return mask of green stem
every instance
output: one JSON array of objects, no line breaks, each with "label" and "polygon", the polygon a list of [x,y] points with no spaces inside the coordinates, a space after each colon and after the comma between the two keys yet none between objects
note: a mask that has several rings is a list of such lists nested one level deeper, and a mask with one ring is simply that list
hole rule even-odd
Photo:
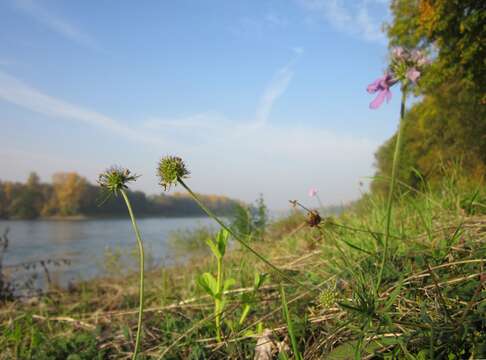
[{"label": "green stem", "polygon": [[215,313],[216,333],[217,341],[221,343],[221,314],[222,310],[221,306],[223,299],[222,297],[224,296],[223,291],[222,275],[223,259],[222,257],[217,257],[217,284],[218,292],[222,299],[215,299]]},{"label": "green stem", "polygon": [[134,352],[131,360],[136,360],[140,346],[140,342],[142,326],[143,311],[144,301],[144,253],[143,244],[133,211],[129,200],[127,195],[124,190],[120,190],[121,193],[126,203],[136,237],[139,253],[139,271],[140,275],[139,292],[139,312],[135,347]]},{"label": "green stem", "polygon": [[248,250],[252,253],[259,259],[270,267],[276,272],[284,279],[288,281],[306,289],[310,291],[321,291],[317,288],[311,288],[297,280],[288,276],[269,261],[252,248],[234,232],[222,221],[210,210],[206,207],[195,193],[179,178],[178,181],[188,192],[195,201],[207,215],[213,219],[235,239]]},{"label": "green stem", "polygon": [[376,292],[378,293],[381,283],[388,252],[389,244],[392,210],[393,200],[398,168],[400,157],[400,153],[404,123],[405,108],[407,93],[406,87],[402,87],[402,95],[400,113],[400,121],[393,158],[391,179],[386,208],[386,215],[385,234],[383,255],[382,256],[379,273],[376,286]]}]

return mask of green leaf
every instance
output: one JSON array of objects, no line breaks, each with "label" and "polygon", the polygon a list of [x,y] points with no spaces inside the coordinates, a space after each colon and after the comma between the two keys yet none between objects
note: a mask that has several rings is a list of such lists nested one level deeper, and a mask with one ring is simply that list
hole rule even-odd
[{"label": "green leaf", "polygon": [[210,248],[212,252],[218,259],[222,257],[221,252],[220,254],[219,247],[211,240],[213,239],[207,239],[206,242]]},{"label": "green leaf", "polygon": [[239,325],[241,326],[244,322],[249,313],[251,308],[250,305],[246,304],[245,304],[243,308],[243,310],[239,320]]},{"label": "green leaf", "polygon": [[389,297],[384,306],[383,311],[384,312],[389,311],[387,310],[391,307],[399,293],[400,293],[403,283],[403,277],[399,280],[398,284],[392,292]]},{"label": "green leaf", "polygon": [[213,298],[217,296],[218,292],[218,289],[217,282],[213,275],[207,272],[201,275],[201,276],[197,278],[197,282],[200,287],[204,289],[207,293],[213,297]]},{"label": "green leaf", "polygon": [[217,235],[217,244],[219,251],[221,257],[223,257],[226,251],[229,235],[228,231],[224,229],[223,229],[219,231]]},{"label": "green leaf", "polygon": [[375,255],[369,251],[362,248],[356,245],[355,245],[348,241],[344,239],[341,239],[345,244],[354,249],[365,253],[369,255]]},{"label": "green leaf", "polygon": [[223,290],[223,291],[227,291],[228,289],[234,285],[235,285],[236,281],[234,278],[229,278],[224,281]]},{"label": "green leaf", "polygon": [[268,275],[267,273],[263,273],[255,272],[254,283],[254,290],[258,290],[262,285],[266,279]]},{"label": "green leaf", "polygon": [[292,319],[290,317],[285,294],[285,291],[282,285],[280,285],[281,296],[283,313],[285,318],[287,322],[287,328],[288,332],[291,342],[293,353],[296,360],[301,360],[303,359],[301,353],[299,352],[297,340],[294,331]]}]

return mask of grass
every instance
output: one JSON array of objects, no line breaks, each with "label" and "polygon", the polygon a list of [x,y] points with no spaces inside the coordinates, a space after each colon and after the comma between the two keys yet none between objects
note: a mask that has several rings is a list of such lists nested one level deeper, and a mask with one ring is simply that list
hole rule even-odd
[{"label": "grass", "polygon": [[[216,338],[214,302],[196,282],[203,272],[217,273],[217,264],[207,256],[181,267],[150,270],[145,275],[146,284],[143,335],[139,359],[251,359],[262,345],[281,358],[300,359],[364,359],[368,358],[427,359],[433,358],[456,359],[486,358],[486,217],[484,213],[485,186],[459,177],[445,179],[441,185],[423,192],[413,191],[397,182],[398,191],[390,224],[388,254],[379,288],[374,287],[381,267],[387,209],[386,198],[368,195],[338,217],[325,219],[315,228],[306,223],[306,214],[295,212],[266,226],[265,241],[253,241],[250,246],[286,275],[282,278],[243,247],[234,247],[225,256],[222,278],[235,278],[236,284],[225,293],[225,307],[220,319],[221,341]],[[0,359],[129,359],[133,354],[137,328],[138,302],[137,273],[120,278],[107,277],[80,284],[68,290],[52,289],[49,293],[28,302],[10,301],[0,305]],[[255,274],[269,274],[255,287]],[[307,286],[303,288],[285,278],[292,278]]]}]

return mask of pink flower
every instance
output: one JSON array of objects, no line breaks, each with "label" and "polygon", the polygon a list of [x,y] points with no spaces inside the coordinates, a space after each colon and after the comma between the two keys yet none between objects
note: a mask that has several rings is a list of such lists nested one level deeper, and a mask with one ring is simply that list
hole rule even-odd
[{"label": "pink flower", "polygon": [[425,57],[425,56],[422,51],[418,50],[414,49],[416,50],[412,50],[411,55],[411,57],[412,61],[417,62]]},{"label": "pink flower", "polygon": [[405,49],[404,48],[399,46],[400,47],[394,47],[392,50],[392,55],[394,58],[402,60],[406,58],[407,57],[407,53]]},{"label": "pink flower", "polygon": [[314,197],[317,196],[318,190],[315,188],[310,188],[308,194],[310,197]]},{"label": "pink flower", "polygon": [[396,79],[393,79],[391,74],[387,72],[385,75],[379,78],[369,85],[368,85],[367,89],[368,93],[374,93],[378,92],[378,94],[374,100],[370,104],[370,109],[376,109],[381,106],[386,97],[387,102],[391,101],[392,95],[390,87],[394,85],[397,81]]},{"label": "pink flower", "polygon": [[418,66],[421,67],[429,64],[431,62],[430,61],[426,56],[424,52],[420,50],[413,50],[411,54],[412,61]]},{"label": "pink flower", "polygon": [[412,68],[408,70],[406,75],[408,79],[414,83],[417,81],[421,74],[416,68]]}]

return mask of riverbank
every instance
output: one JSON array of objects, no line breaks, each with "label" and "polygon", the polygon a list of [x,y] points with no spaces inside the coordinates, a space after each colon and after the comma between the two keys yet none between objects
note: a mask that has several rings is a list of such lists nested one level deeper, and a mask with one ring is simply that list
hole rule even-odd
[{"label": "riverbank", "polygon": [[[318,226],[311,226],[303,213],[295,213],[267,226],[264,240],[250,243],[257,252],[268,259],[286,275],[285,280],[245,250],[236,248],[224,257],[224,277],[234,279],[235,284],[226,291],[223,321],[223,342],[217,343],[214,331],[213,301],[197,283],[202,272],[216,273],[216,264],[210,256],[195,258],[182,267],[171,267],[149,271],[146,280],[146,303],[142,352],[145,359],[197,359],[210,357],[216,359],[253,359],[265,342],[269,352],[292,353],[291,335],[297,340],[297,346],[304,359],[373,358],[388,355],[398,358],[428,358],[432,351],[434,358],[480,358],[484,356],[486,337],[485,307],[486,289],[486,217],[484,213],[484,189],[450,187],[433,192],[401,195],[395,208],[390,241],[390,252],[379,288],[375,289],[383,240],[385,201],[379,197],[367,197],[338,217],[322,219]],[[5,349],[0,358],[62,359],[74,353],[81,359],[104,358],[128,358],[133,349],[137,310],[137,274],[124,277],[105,277],[78,284],[66,290],[55,289],[27,304],[16,301],[5,303],[0,311],[0,345]],[[269,273],[262,285],[255,289],[255,273]],[[282,301],[281,285],[285,289],[286,301]],[[294,279],[300,286],[286,279]]]},{"label": "riverbank", "polygon": [[[30,219],[22,218],[18,217],[8,218],[0,218],[0,220],[7,221],[73,221],[103,220],[120,219],[125,219],[127,218],[126,214],[103,215],[99,215],[93,216],[79,214],[81,215],[63,216],[59,215],[49,216],[41,216],[36,218]],[[148,219],[151,218],[169,219],[178,218],[207,218],[207,215],[204,213],[193,215],[195,214],[177,215],[170,215],[162,214],[160,215],[147,213],[147,214],[142,213],[136,217]]]}]

